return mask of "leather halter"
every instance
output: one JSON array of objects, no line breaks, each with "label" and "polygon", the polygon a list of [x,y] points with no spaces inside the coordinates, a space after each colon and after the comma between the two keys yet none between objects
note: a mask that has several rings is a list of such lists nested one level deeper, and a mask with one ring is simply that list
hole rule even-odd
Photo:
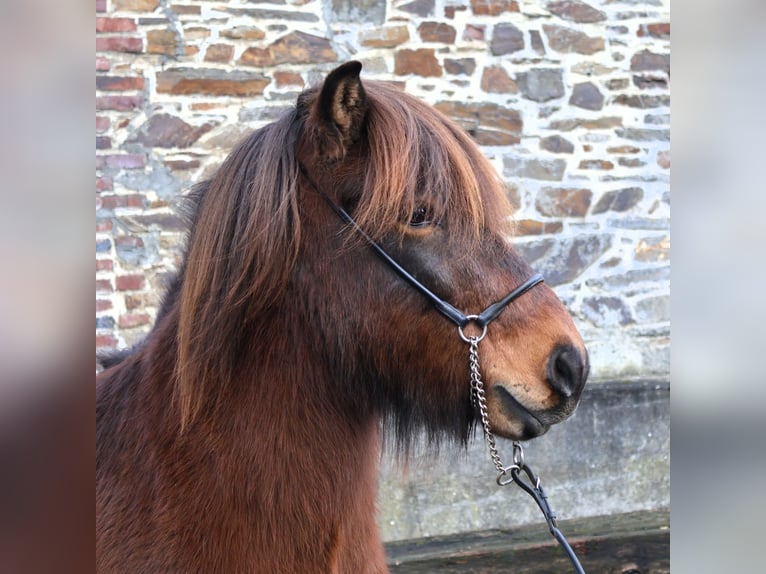
[{"label": "leather halter", "polygon": [[461,330],[473,321],[482,331],[482,339],[489,323],[499,316],[501,312],[506,306],[544,280],[543,276],[537,273],[521,284],[500,300],[490,305],[477,315],[466,315],[451,304],[439,297],[419,281],[386,252],[373,238],[368,235],[344,209],[336,204],[329,196],[319,189],[307,172],[303,165],[300,165],[300,171],[315,191],[325,199],[329,205],[344,222],[350,225],[362,236],[378,255],[406,281],[424,296],[434,307],[438,311],[458,327],[461,338],[468,341]]}]

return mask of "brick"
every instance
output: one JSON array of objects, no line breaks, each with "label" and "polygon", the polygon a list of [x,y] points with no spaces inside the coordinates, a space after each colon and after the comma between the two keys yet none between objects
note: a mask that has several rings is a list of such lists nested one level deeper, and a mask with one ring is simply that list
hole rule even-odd
[{"label": "brick", "polygon": [[462,38],[463,40],[470,41],[476,40],[477,41],[484,41],[485,37],[486,30],[486,26],[484,25],[467,24],[464,30]]},{"label": "brick", "polygon": [[112,0],[112,10],[116,12],[122,11],[131,12],[152,12],[160,5],[160,0]]},{"label": "brick", "polygon": [[564,138],[558,135],[551,135],[540,140],[540,148],[553,153],[574,153],[574,145]]},{"label": "brick", "polygon": [[577,53],[586,55],[590,55],[605,49],[605,40],[601,37],[591,37],[582,32],[561,26],[544,24],[542,29],[548,38],[549,46],[554,50],[561,53]]},{"label": "brick", "polygon": [[457,75],[472,75],[476,67],[476,62],[473,58],[453,59],[446,58],[444,61],[444,69],[447,73]]},{"label": "brick", "polygon": [[192,5],[181,5],[173,4],[170,9],[177,14],[182,15],[201,15],[201,7]]},{"label": "brick", "polygon": [[188,124],[175,115],[159,113],[153,115],[141,126],[136,134],[128,140],[128,143],[138,142],[150,147],[171,148],[185,148],[190,146],[213,127],[213,123],[207,123],[196,127]]},{"label": "brick", "polygon": [[96,312],[102,312],[113,308],[113,304],[112,304],[111,300],[105,299],[96,299]]},{"label": "brick", "polygon": [[662,54],[654,53],[648,50],[644,50],[637,53],[631,58],[631,71],[662,71],[669,74],[670,70],[670,58],[669,54]]},{"label": "brick", "polygon": [[524,49],[525,44],[523,32],[518,28],[512,24],[508,23],[502,23],[496,25],[493,31],[493,35],[490,44],[491,53],[496,56],[505,55]]},{"label": "brick", "polygon": [[296,30],[280,38],[265,48],[250,47],[242,55],[238,61],[242,64],[260,67],[265,66],[272,66],[284,64],[311,64],[335,62],[338,57],[329,40],[301,32]]},{"label": "brick", "polygon": [[106,156],[106,167],[128,169],[144,168],[146,159],[143,154],[124,154],[122,155],[112,155]]},{"label": "brick", "polygon": [[516,222],[515,229],[515,235],[523,236],[532,235],[539,235],[553,233],[560,233],[563,229],[563,223],[558,221],[550,222],[545,222],[528,219],[523,219]]},{"label": "brick", "polygon": [[585,3],[578,0],[565,0],[561,1],[556,1],[547,3],[546,7],[550,12],[563,19],[579,23],[594,23],[606,20],[607,17],[605,13],[592,7]]},{"label": "brick", "polygon": [[123,32],[133,32],[137,30],[137,28],[135,20],[131,18],[112,18],[96,17],[96,33]]},{"label": "brick", "polygon": [[203,27],[196,26],[194,27],[184,28],[184,32],[183,35],[186,40],[204,40],[210,37],[210,29]]},{"label": "brick", "polygon": [[278,88],[289,86],[304,87],[304,81],[300,74],[295,72],[276,71],[274,74],[274,79]]},{"label": "brick", "polygon": [[113,182],[111,178],[105,177],[96,177],[96,190],[100,192],[101,191],[108,191],[113,189]]},{"label": "brick", "polygon": [[456,36],[456,29],[449,24],[433,22],[423,22],[417,29],[422,41],[427,42],[436,42],[446,44],[454,44]]},{"label": "brick", "polygon": [[106,131],[109,127],[111,122],[109,116],[96,116],[96,132],[102,132]]},{"label": "brick", "polygon": [[434,14],[435,4],[435,0],[412,0],[414,1],[395,7],[400,10],[423,17],[426,17]]},{"label": "brick", "polygon": [[96,110],[103,110],[126,111],[131,111],[142,107],[144,100],[143,96],[122,96],[111,95],[109,96],[100,96],[96,97]]},{"label": "brick", "polygon": [[584,188],[565,188],[545,187],[539,190],[535,200],[535,207],[541,214],[552,217],[582,217],[586,215],[590,206],[593,193],[590,189]]},{"label": "brick", "polygon": [[212,44],[206,49],[204,60],[208,62],[227,63],[232,59],[234,51],[234,46],[227,44]]},{"label": "brick", "polygon": [[113,334],[96,334],[96,349],[113,349],[117,347],[118,341]]},{"label": "brick", "polygon": [[96,52],[114,52],[141,53],[143,50],[143,40],[140,38],[116,36],[112,37],[96,37]]},{"label": "brick", "polygon": [[102,56],[96,56],[96,62],[95,67],[96,71],[109,71],[111,67],[110,61],[106,58]]},{"label": "brick", "polygon": [[669,150],[657,151],[657,165],[663,169],[669,169],[671,165],[670,152]]},{"label": "brick", "polygon": [[150,316],[146,313],[127,313],[120,316],[118,322],[119,328],[133,328],[149,324],[151,320]]},{"label": "brick", "polygon": [[471,0],[470,4],[474,15],[483,15],[496,16],[506,12],[519,12],[519,4],[514,0]]},{"label": "brick", "polygon": [[111,219],[97,219],[96,224],[96,233],[106,233],[112,231],[113,225]]},{"label": "brick", "polygon": [[359,34],[360,45],[371,48],[393,48],[408,41],[410,37],[407,26],[401,25],[360,30]]},{"label": "brick", "polygon": [[642,37],[648,36],[655,38],[666,39],[670,37],[670,22],[658,22],[660,23],[641,24],[637,32],[637,36]]},{"label": "brick", "polygon": [[622,189],[609,191],[605,192],[593,208],[592,213],[597,214],[604,213],[608,211],[621,212],[627,211],[636,205],[643,197],[643,190],[638,187],[631,187]]},{"label": "brick", "polygon": [[130,275],[126,275],[116,276],[115,283],[117,290],[122,291],[126,291],[139,290],[145,288],[145,279],[144,275],[138,274],[134,274]]},{"label": "brick", "polygon": [[596,86],[591,82],[579,83],[574,85],[569,101],[570,105],[590,110],[597,111],[603,109],[604,97]]},{"label": "brick", "polygon": [[112,292],[113,288],[111,280],[107,279],[96,279],[96,292]]},{"label": "brick", "polygon": [[97,14],[98,13],[102,13],[106,12],[106,0],[96,0],[96,4],[95,5]]},{"label": "brick", "polygon": [[107,149],[111,149],[111,138],[107,136],[96,136],[96,149],[99,150]]},{"label": "brick", "polygon": [[262,40],[265,36],[265,32],[259,28],[252,26],[235,26],[235,27],[222,30],[219,33],[220,36],[226,38],[236,40],[249,40],[247,41]]},{"label": "brick", "polygon": [[483,70],[481,81],[481,89],[489,93],[518,93],[518,88],[515,82],[509,76],[503,68],[499,67],[488,67]]},{"label": "brick", "polygon": [[613,162],[606,160],[592,159],[594,160],[582,160],[579,164],[579,169],[583,169],[606,170],[610,170],[614,168]]},{"label": "brick", "polygon": [[442,75],[442,69],[435,56],[433,49],[418,49],[414,50],[404,49],[396,52],[394,56],[395,66],[395,75],[401,75],[414,74],[425,77],[438,77]]},{"label": "brick", "polygon": [[147,34],[147,53],[154,54],[171,55],[175,55],[176,51],[176,38],[175,33],[171,30],[150,30]]},{"label": "brick", "polygon": [[143,207],[143,196],[139,194],[119,195],[114,194],[112,195],[101,195],[101,209],[112,210],[116,208],[129,207]]},{"label": "brick", "polygon": [[96,259],[96,272],[103,271],[113,271],[113,261],[110,259]]},{"label": "brick", "polygon": [[157,92],[178,95],[199,94],[212,95],[252,96],[262,94],[264,89],[271,81],[262,74],[237,70],[230,72],[214,69],[202,69],[176,68],[160,72],[157,77]]},{"label": "brick", "polygon": [[110,91],[119,91],[142,90],[144,89],[145,82],[143,77],[104,76],[96,76],[96,86],[97,90]]}]

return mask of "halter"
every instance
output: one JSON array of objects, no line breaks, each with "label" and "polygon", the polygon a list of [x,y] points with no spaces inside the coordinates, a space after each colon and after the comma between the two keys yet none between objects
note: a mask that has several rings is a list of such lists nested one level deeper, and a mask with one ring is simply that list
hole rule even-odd
[{"label": "halter", "polygon": [[[573,550],[564,536],[557,527],[555,514],[549,504],[539,478],[525,462],[522,446],[518,441],[513,441],[513,464],[507,466],[503,465],[496,445],[495,436],[490,427],[484,386],[479,367],[478,344],[486,335],[488,324],[498,317],[505,307],[544,280],[542,274],[536,273],[497,302],[491,304],[479,314],[465,314],[448,302],[439,297],[419,281],[392,257],[370,236],[360,227],[347,211],[335,203],[329,196],[319,189],[301,163],[300,171],[315,191],[322,196],[342,221],[351,226],[394,271],[427,299],[435,309],[457,326],[460,338],[470,346],[469,357],[472,403],[479,413],[490,456],[498,474],[496,481],[499,486],[515,483],[533,498],[541,510],[552,534],[563,548],[578,574],[585,574],[583,569]],[[482,331],[479,336],[466,336],[463,329],[472,322]],[[520,474],[523,470],[526,479]]]}]

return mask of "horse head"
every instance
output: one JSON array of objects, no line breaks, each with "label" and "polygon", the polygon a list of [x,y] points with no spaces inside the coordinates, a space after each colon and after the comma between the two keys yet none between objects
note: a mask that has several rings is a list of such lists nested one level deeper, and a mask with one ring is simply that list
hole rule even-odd
[{"label": "horse head", "polygon": [[[455,325],[440,315],[429,302],[372,250],[373,241],[429,290],[466,314],[479,313],[527,280],[534,273],[510,244],[512,211],[502,181],[474,143],[452,122],[431,107],[387,84],[360,80],[361,63],[352,62],[335,69],[319,87],[300,95],[296,112],[302,128],[296,143],[298,201],[301,224],[301,246],[292,281],[303,302],[307,327],[317,329],[323,353],[334,357],[347,389],[361,407],[372,402],[393,420],[401,439],[415,426],[424,426],[433,437],[445,430],[465,440],[475,416],[470,398],[467,345]],[[498,435],[519,440],[534,438],[573,413],[589,372],[588,354],[567,310],[550,288],[540,283],[503,309],[490,325],[480,345],[490,425]],[[350,214],[348,221],[338,217],[337,210]]]}]

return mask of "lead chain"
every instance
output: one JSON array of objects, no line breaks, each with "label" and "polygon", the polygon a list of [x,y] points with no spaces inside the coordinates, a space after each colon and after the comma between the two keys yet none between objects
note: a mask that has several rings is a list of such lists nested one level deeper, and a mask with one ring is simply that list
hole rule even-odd
[{"label": "lead chain", "polygon": [[490,428],[487,405],[484,387],[480,372],[478,350],[479,337],[469,337],[470,348],[469,352],[470,372],[472,396],[472,403],[479,411],[484,434],[492,461],[499,474],[498,479],[498,484],[508,484],[501,480],[507,475],[509,469],[504,466],[500,457],[496,444],[495,437]]}]

